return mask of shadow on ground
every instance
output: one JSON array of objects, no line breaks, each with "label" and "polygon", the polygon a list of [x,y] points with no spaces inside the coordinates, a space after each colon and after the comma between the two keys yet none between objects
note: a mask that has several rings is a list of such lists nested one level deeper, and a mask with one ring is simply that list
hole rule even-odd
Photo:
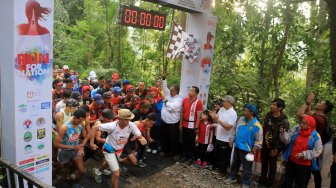
[{"label": "shadow on ground", "polygon": [[[146,167],[142,168],[138,166],[122,165],[122,166],[127,168],[127,172],[122,172],[119,181],[119,187],[127,187],[131,182],[128,181],[129,177],[146,178],[160,171],[165,168],[174,164],[173,158],[158,156],[160,155],[147,154],[145,160],[144,160],[147,165]],[[106,176],[102,175],[102,183],[96,183],[92,174],[92,169],[97,167],[100,165],[100,161],[96,161],[92,159],[88,159],[85,163],[85,168],[86,166],[87,171],[80,182],[77,183],[86,188],[104,188],[111,187],[111,180],[110,176]],[[67,172],[60,173],[62,174],[57,175],[53,181],[53,185],[57,188],[72,188],[73,182],[66,180]]]}]

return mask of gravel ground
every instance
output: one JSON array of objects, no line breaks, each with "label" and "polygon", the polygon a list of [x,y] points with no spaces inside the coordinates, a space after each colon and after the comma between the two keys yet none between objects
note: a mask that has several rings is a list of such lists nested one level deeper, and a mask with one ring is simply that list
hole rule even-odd
[{"label": "gravel ground", "polygon": [[[131,182],[127,187],[142,188],[213,188],[229,188],[240,187],[239,184],[229,185],[231,186],[226,185],[223,181],[224,177],[210,170],[206,169],[200,169],[194,166],[190,166],[178,163],[173,164],[175,165],[170,166],[155,174],[145,179],[138,178],[134,177],[129,177],[129,182]],[[329,187],[330,181],[329,170],[330,172],[330,166],[332,162],[331,143],[329,143],[324,146],[324,155],[323,166],[321,171],[322,179],[322,187]],[[252,180],[252,187],[258,187],[256,182],[258,177],[253,175]],[[314,183],[313,178],[311,178],[307,188],[314,188]],[[280,179],[280,174],[277,174],[277,179]],[[273,187],[279,187],[279,184],[277,184]],[[257,168],[260,169],[260,167]]]},{"label": "gravel ground", "polygon": [[177,163],[173,165],[164,169],[160,172],[153,175],[145,179],[140,179],[132,177],[128,180],[131,182],[130,187],[139,188],[187,188],[191,187],[195,188],[214,187],[218,188],[219,187],[231,188],[239,186],[236,184],[231,186],[225,185],[223,176],[210,170],[206,169],[201,169],[192,165],[188,166],[183,164]]}]

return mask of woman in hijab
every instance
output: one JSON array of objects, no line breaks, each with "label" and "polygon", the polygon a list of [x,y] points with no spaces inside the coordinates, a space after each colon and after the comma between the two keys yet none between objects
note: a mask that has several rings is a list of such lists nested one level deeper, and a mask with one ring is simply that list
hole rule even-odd
[{"label": "woman in hijab", "polygon": [[320,136],[316,130],[316,123],[313,117],[308,115],[301,115],[300,118],[300,125],[294,126],[288,134],[284,129],[280,128],[280,139],[284,142],[282,143],[288,144],[287,150],[284,153],[283,157],[287,164],[285,175],[285,188],[291,188],[295,182],[295,188],[302,188],[306,187],[306,180],[311,168],[318,169],[315,159],[321,154],[323,148],[322,143]]},{"label": "woman in hijab", "polygon": [[79,88],[79,84],[76,76],[75,75],[71,75],[70,77],[73,81],[74,85],[73,91],[79,91],[78,88]]},{"label": "woman in hijab", "polygon": [[[155,124],[154,125],[151,129],[151,133],[150,133],[153,139],[159,141],[160,143],[160,138],[161,130],[160,132],[161,116],[161,112],[163,104],[163,100],[161,96],[160,95],[158,88],[154,86],[153,85],[150,89],[150,94],[153,98],[154,103],[152,105],[153,112],[155,112],[156,116]],[[156,154],[158,152],[159,144],[157,143],[150,145],[150,149],[147,150],[147,152],[151,152],[154,154]]]}]

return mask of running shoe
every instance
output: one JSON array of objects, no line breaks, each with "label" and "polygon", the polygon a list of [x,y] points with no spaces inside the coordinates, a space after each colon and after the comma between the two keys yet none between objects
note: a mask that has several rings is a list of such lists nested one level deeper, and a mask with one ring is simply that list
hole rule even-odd
[{"label": "running shoe", "polygon": [[199,168],[202,164],[202,163],[200,159],[198,159],[196,160],[196,164]]},{"label": "running shoe", "polygon": [[202,164],[203,169],[204,168],[208,167],[208,164],[205,160]]},{"label": "running shoe", "polygon": [[101,174],[102,174],[98,168],[93,168],[93,172],[94,178],[97,183],[101,183],[102,181],[102,179]]},{"label": "running shoe", "polygon": [[108,169],[104,169],[102,173],[106,176],[109,176],[111,173],[112,172]]},{"label": "running shoe", "polygon": [[148,165],[141,160],[139,160],[137,164],[139,166],[143,168],[147,166]]},{"label": "running shoe", "polygon": [[224,179],[224,183],[228,185],[233,184],[237,182],[237,179],[232,179],[231,177],[227,177],[229,178]]},{"label": "running shoe", "polygon": [[150,148],[146,150],[146,152],[151,153],[152,151]]}]

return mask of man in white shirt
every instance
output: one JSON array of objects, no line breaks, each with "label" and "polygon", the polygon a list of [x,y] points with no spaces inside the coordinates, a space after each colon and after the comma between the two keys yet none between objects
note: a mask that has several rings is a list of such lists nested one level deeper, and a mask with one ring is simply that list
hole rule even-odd
[{"label": "man in white shirt", "polygon": [[216,126],[216,142],[215,147],[216,153],[217,165],[220,171],[223,175],[227,175],[227,168],[229,167],[230,163],[231,153],[232,149],[229,144],[229,140],[236,125],[237,119],[237,114],[233,107],[233,105],[235,101],[233,97],[229,95],[226,95],[223,99],[223,107],[221,107],[216,116],[215,112],[210,113],[214,121]]},{"label": "man in white shirt", "polygon": [[[117,157],[119,158],[125,145],[126,144],[131,133],[136,137],[143,146],[147,143],[146,139],[142,137],[141,133],[137,126],[132,122],[129,121],[134,118],[134,114],[130,110],[126,109],[122,109],[118,111],[118,116],[119,120],[113,122],[101,124],[99,123],[93,127],[90,136],[90,146],[94,151],[99,147],[94,144],[94,139],[97,131],[104,131],[108,132],[108,137],[107,135],[106,141],[103,147],[104,156],[112,172],[112,187],[117,188],[118,186],[119,175],[120,175],[118,162]],[[130,156],[128,162],[137,164],[137,160],[135,156]]]},{"label": "man in white shirt", "polygon": [[162,74],[162,89],[164,90],[164,94],[165,98],[161,113],[162,124],[162,133],[161,137],[163,142],[161,143],[164,154],[174,156],[175,159],[177,159],[176,154],[177,156],[179,145],[179,133],[180,113],[181,113],[183,97],[179,93],[179,86],[173,85],[168,89],[167,85],[166,74],[164,71]]}]

